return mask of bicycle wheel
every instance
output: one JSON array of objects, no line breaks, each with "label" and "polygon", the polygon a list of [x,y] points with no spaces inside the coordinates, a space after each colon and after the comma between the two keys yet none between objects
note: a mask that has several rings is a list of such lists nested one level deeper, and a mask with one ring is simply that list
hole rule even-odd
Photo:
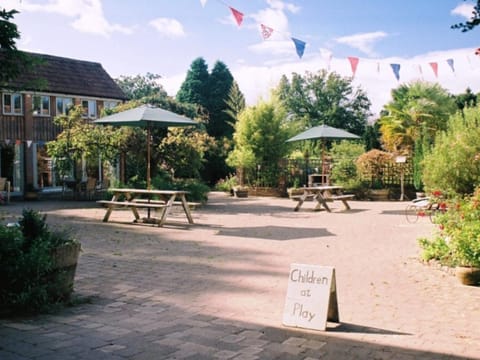
[{"label": "bicycle wheel", "polygon": [[419,215],[419,209],[417,206],[413,205],[407,205],[406,209],[405,207],[405,212],[406,218],[409,223],[415,223],[418,221]]}]

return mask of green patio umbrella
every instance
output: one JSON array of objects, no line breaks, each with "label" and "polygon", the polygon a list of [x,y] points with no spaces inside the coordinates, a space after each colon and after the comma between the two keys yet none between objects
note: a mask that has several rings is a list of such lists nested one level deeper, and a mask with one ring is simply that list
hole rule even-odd
[{"label": "green patio umbrella", "polygon": [[191,126],[196,126],[197,122],[184,116],[150,105],[144,105],[121,112],[112,115],[106,116],[94,121],[95,124],[109,125],[114,126],[120,126],[139,127],[147,130],[147,189],[151,187],[150,165],[151,130],[153,128],[178,127]]},{"label": "green patio umbrella", "polygon": [[360,137],[354,134],[348,132],[344,130],[336,128],[326,125],[321,125],[319,126],[313,127],[300,133],[293,137],[287,140],[287,142],[292,142],[296,141],[320,139],[322,143],[322,173],[325,173],[324,165],[325,163],[325,139],[359,139]]}]

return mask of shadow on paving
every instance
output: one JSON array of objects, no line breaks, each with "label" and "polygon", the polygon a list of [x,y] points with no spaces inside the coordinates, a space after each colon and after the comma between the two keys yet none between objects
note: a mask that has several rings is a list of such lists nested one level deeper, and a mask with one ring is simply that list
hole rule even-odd
[{"label": "shadow on paving", "polygon": [[289,231],[291,227],[274,226],[270,225],[270,226],[249,227],[229,228],[225,228],[218,231],[218,235],[226,236],[263,239],[267,240],[280,241],[308,238],[321,237],[335,235],[324,228],[297,228],[295,232]]},{"label": "shadow on paving", "polygon": [[[84,251],[81,255],[77,271],[73,306],[61,310],[53,314],[21,319],[0,320],[0,360],[63,360],[110,359],[114,360],[175,359],[317,359],[462,359],[466,358],[426,351],[345,338],[350,334],[366,334],[361,338],[378,337],[386,341],[400,337],[409,339],[410,334],[349,323],[329,324],[328,331],[320,332],[282,327],[278,318],[278,326],[266,326],[259,323],[235,320],[224,311],[230,301],[238,299],[255,299],[255,307],[261,300],[254,279],[262,278],[262,283],[285,282],[288,273],[275,270],[275,260],[268,250],[238,248],[232,242],[227,246],[217,246],[207,241],[197,241],[193,236],[188,240],[175,238],[176,230],[165,231],[161,229],[108,223],[79,214],[67,215],[55,211],[54,204],[36,204],[39,210],[48,212],[48,218],[57,223],[67,223],[81,234]],[[273,235],[282,240],[282,226],[249,227],[228,229],[218,226],[225,236],[253,237]],[[305,233],[295,234],[295,238],[313,237],[332,235],[324,228],[317,229],[305,228]],[[227,201],[226,209],[245,213],[252,203],[239,200],[239,204]],[[263,206],[278,216],[280,212],[294,215],[281,206]],[[96,236],[92,238],[82,234],[83,229]],[[212,205],[219,204],[224,200],[214,200]],[[224,296],[224,304],[218,301]],[[209,302],[215,296],[217,302]]]},{"label": "shadow on paving", "polygon": [[188,313],[183,309],[160,302],[154,303],[140,299],[120,302],[116,297],[91,296],[87,303],[64,309],[56,314],[39,316],[35,318],[0,321],[0,356],[1,360],[38,359],[86,360],[95,359],[188,359],[192,360],[221,358],[228,359],[392,359],[467,359],[462,357],[377,344],[366,341],[359,341],[336,337],[335,332],[352,331],[399,336],[398,333],[384,329],[375,329],[349,324],[341,324],[332,331],[329,327],[326,332],[307,331],[279,326],[268,326],[197,313]]}]

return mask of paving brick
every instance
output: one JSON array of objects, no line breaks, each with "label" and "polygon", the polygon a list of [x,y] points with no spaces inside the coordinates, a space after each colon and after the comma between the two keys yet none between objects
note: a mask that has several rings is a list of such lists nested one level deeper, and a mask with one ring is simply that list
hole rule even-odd
[{"label": "paving brick", "polygon": [[[78,265],[75,286],[76,305],[37,317],[0,320],[0,360],[50,360],[237,359],[289,359],[298,360],[333,359],[471,359],[480,360],[480,329],[473,325],[480,323],[479,287],[460,286],[452,275],[419,262],[417,238],[430,233],[433,227],[429,222],[407,223],[403,214],[406,202],[352,202],[352,211],[342,211],[333,204],[333,212],[293,211],[292,202],[287,199],[249,197],[241,201],[213,192],[207,205],[194,211],[195,225],[186,227],[166,226],[162,228],[147,226],[131,226],[131,212],[117,212],[126,222],[100,222],[105,210],[85,202],[38,202],[31,205],[47,213],[49,221],[63,225],[68,222],[78,233],[83,249]],[[327,332],[281,326],[289,269],[292,262],[335,266],[341,324],[328,323]],[[6,210],[19,214],[24,205],[12,203]],[[23,353],[17,350],[25,343]]]}]

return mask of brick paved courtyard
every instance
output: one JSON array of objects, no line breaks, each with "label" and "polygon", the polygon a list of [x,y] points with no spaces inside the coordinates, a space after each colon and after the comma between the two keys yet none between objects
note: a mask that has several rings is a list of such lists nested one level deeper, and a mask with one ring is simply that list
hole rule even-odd
[{"label": "brick paved courtyard", "polygon": [[[19,202],[0,208],[0,212],[20,213],[23,205],[47,212],[49,223],[72,226],[83,246],[77,271],[74,297],[76,304],[52,314],[29,318],[0,320],[0,359],[323,359],[480,359],[480,288],[463,286],[449,273],[418,262],[417,237],[430,234],[433,227],[425,218],[415,225],[407,223],[402,212],[406,202],[351,202],[352,211],[343,211],[341,203],[334,203],[332,213],[310,211],[307,203],[300,212],[293,212],[294,203],[288,199],[250,197],[245,199],[235,199],[220,193],[211,193],[208,204],[192,212],[196,225],[186,225],[182,213],[164,228],[131,224],[132,217],[129,211],[115,211],[109,223],[100,222],[105,210],[93,203],[44,201],[27,203]],[[328,323],[327,332],[290,328],[281,325],[290,263],[335,266],[336,272],[340,324]]]}]

